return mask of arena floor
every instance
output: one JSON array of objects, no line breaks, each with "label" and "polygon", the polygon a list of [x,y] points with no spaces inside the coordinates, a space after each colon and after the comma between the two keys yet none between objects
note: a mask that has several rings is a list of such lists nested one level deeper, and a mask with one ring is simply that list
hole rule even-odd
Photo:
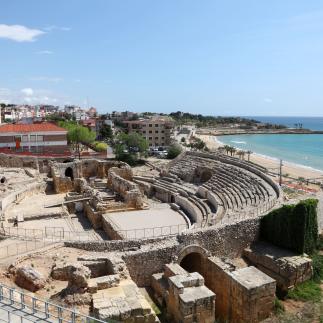
[{"label": "arena floor", "polygon": [[146,210],[139,210],[127,212],[116,212],[104,214],[103,218],[105,221],[113,223],[120,231],[124,237],[131,238],[140,238],[165,235],[178,233],[188,228],[188,226],[183,216],[179,213],[171,209],[169,205],[165,203],[163,203]]}]

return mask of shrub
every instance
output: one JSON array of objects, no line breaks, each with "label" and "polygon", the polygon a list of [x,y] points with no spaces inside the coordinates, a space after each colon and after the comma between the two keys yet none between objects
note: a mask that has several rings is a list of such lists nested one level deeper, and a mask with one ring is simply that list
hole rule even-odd
[{"label": "shrub", "polygon": [[313,274],[313,280],[317,282],[320,282],[323,278],[323,255],[317,254],[318,253],[314,254],[313,254],[311,258],[312,258]]},{"label": "shrub", "polygon": [[108,146],[106,143],[102,142],[95,142],[95,145],[96,151],[106,151]]},{"label": "shrub", "polygon": [[177,144],[174,144],[170,146],[167,154],[167,158],[169,159],[173,159],[177,157],[182,151],[182,147],[181,146]]},{"label": "shrub", "polygon": [[300,202],[296,205],[286,205],[267,214],[261,221],[260,234],[262,239],[281,247],[290,249],[302,254],[304,252],[312,254],[316,248],[318,243],[317,207],[317,200],[313,199],[309,199]]}]

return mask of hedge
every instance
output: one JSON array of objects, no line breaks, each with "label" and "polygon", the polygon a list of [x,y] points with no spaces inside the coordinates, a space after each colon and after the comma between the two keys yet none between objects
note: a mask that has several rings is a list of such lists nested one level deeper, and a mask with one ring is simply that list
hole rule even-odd
[{"label": "hedge", "polygon": [[290,249],[299,253],[306,253],[310,254],[313,253],[318,243],[317,205],[318,201],[315,199],[309,199],[302,201],[295,205],[285,205],[282,207],[271,212],[261,219],[260,234],[261,239],[269,242],[277,246]]}]

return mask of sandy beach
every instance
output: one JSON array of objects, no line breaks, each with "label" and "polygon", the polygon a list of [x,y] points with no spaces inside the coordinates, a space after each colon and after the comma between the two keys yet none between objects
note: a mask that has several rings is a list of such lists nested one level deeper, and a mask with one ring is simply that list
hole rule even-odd
[{"label": "sandy beach", "polygon": [[[323,178],[323,171],[315,170],[305,166],[297,165],[283,161],[283,169],[282,173],[292,177],[297,178],[302,177],[307,179],[311,179],[319,177]],[[280,161],[254,153],[250,155],[250,161],[260,165],[269,169],[273,172],[278,172],[279,162]],[[195,135],[205,142],[207,146],[210,150],[214,150],[223,145],[217,140],[215,136],[203,135]]]}]

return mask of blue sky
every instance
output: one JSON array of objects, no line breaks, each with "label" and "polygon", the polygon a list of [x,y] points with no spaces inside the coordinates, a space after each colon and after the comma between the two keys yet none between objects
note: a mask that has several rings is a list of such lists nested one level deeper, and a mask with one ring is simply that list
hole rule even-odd
[{"label": "blue sky", "polygon": [[7,1],[1,0],[0,7],[0,100],[6,102],[92,105],[102,112],[120,110],[169,112],[179,110],[212,115],[298,115],[323,116],[323,1],[301,0],[273,0],[269,1],[251,0],[220,1],[214,0],[165,0],[161,1],[143,0],[51,0]]}]

